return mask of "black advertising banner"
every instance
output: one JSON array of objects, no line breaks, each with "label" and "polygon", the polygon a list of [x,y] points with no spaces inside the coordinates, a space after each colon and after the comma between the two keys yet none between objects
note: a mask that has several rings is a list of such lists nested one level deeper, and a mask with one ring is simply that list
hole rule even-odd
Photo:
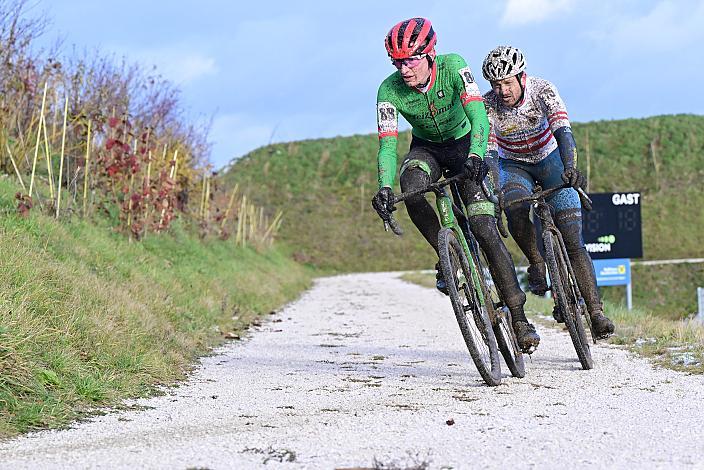
[{"label": "black advertising banner", "polygon": [[588,212],[583,209],[583,234],[586,247],[593,259],[638,258],[643,257],[641,218],[641,195],[637,192],[620,192],[618,193],[593,193],[589,195],[593,202],[593,210]]}]

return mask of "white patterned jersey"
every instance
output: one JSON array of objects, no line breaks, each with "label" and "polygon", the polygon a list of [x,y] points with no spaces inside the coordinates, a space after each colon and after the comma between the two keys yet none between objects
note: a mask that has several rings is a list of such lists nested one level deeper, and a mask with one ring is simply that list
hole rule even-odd
[{"label": "white patterned jersey", "polygon": [[555,86],[546,80],[527,75],[523,100],[515,107],[505,107],[493,90],[483,95],[490,123],[490,132],[487,151],[498,151],[499,157],[531,163],[539,163],[557,148],[557,142],[553,134],[555,130],[565,126],[570,127],[566,108]]}]

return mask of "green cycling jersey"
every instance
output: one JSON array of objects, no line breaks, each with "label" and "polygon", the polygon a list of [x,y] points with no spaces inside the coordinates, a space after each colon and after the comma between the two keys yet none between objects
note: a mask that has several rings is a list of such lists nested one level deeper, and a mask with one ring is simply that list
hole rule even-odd
[{"label": "green cycling jersey", "polygon": [[463,58],[456,54],[437,55],[433,65],[430,81],[425,91],[407,86],[398,70],[386,78],[379,87],[377,98],[377,116],[379,141],[378,162],[378,173],[379,187],[393,187],[395,177],[397,160],[398,114],[402,115],[412,127],[412,134],[421,139],[438,143],[448,142],[464,136],[471,132],[471,143],[469,152],[483,158],[486,150],[489,130],[489,123],[481,94],[470,69]]}]

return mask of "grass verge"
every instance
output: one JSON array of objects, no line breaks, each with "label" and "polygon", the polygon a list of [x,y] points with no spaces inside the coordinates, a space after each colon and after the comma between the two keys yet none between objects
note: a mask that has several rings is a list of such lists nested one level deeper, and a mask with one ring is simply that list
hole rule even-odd
[{"label": "grass verge", "polygon": [[130,243],[124,236],[112,233],[109,226],[70,219],[59,222],[35,212],[27,219],[16,216],[11,185],[0,181],[0,381],[0,437],[40,428],[61,426],[101,406],[118,404],[122,398],[147,395],[158,385],[182,379],[197,357],[222,341],[225,333],[244,328],[258,315],[267,313],[294,298],[309,285],[313,273],[295,262],[281,248],[262,252],[246,248],[235,248],[233,241],[201,241],[176,224],[169,234],[148,237],[142,243]]},{"label": "grass verge", "polygon": [[[607,342],[624,346],[630,350],[651,359],[655,364],[672,369],[691,373],[704,374],[704,324],[690,319],[675,319],[654,314],[640,308],[635,308],[629,311],[624,307],[605,302],[606,315],[612,319],[616,326],[616,333]],[[527,315],[547,326],[563,328],[551,319],[553,304],[552,299],[539,297],[528,294],[525,307]],[[426,287],[435,288],[435,275],[416,272],[411,272],[403,275],[402,279]]]}]

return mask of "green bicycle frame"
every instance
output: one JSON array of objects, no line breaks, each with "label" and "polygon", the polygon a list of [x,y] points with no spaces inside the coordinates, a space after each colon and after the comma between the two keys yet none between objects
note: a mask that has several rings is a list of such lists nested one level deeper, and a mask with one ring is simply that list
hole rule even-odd
[{"label": "green bicycle frame", "polygon": [[444,188],[436,192],[436,204],[442,227],[451,229],[459,239],[468,261],[472,276],[472,282],[479,297],[480,303],[484,308],[485,304],[484,294],[479,279],[479,274],[476,267],[464,234],[459,225],[452,209],[452,201]]}]

